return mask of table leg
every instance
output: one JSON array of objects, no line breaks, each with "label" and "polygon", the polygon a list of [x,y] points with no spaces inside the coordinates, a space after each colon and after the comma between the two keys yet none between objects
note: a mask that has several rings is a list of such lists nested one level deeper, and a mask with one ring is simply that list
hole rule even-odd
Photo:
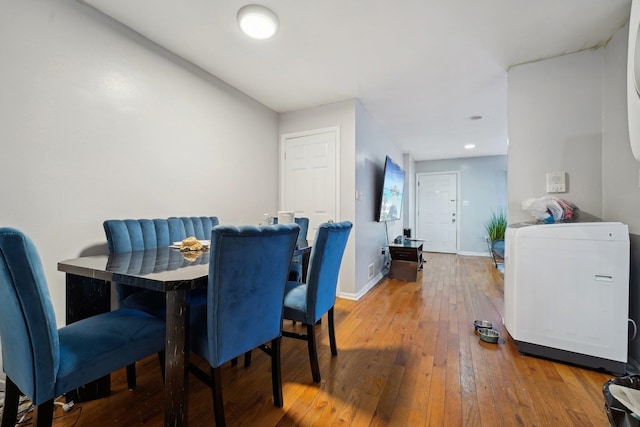
[{"label": "table leg", "polygon": [[[66,324],[68,325],[80,320],[103,313],[107,312],[111,310],[111,283],[97,279],[66,273]],[[83,402],[106,397],[110,394],[110,374],[75,389],[68,391],[65,395],[67,401],[73,401],[77,403]]]},{"label": "table leg", "polygon": [[166,324],[165,367],[165,427],[172,427],[187,426],[188,412],[188,366],[189,362],[188,341],[188,328],[189,310],[187,290],[175,290],[166,292]]}]

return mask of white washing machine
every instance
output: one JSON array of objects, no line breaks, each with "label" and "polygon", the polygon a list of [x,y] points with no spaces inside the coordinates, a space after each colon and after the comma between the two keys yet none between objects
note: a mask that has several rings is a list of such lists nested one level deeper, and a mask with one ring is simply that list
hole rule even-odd
[{"label": "white washing machine", "polygon": [[617,222],[573,222],[551,224],[525,223],[509,225],[505,237],[504,324],[520,352],[620,374],[625,374],[627,359],[629,287],[629,235],[627,225]]}]

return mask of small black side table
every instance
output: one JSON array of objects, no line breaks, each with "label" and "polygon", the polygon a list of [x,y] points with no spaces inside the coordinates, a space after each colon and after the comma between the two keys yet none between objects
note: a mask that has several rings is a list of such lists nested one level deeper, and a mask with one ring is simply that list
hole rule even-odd
[{"label": "small black side table", "polygon": [[406,240],[402,244],[389,244],[389,251],[391,258],[391,267],[389,273],[389,278],[406,281],[416,281],[417,277],[418,271],[422,269],[423,263],[422,251],[423,243],[419,241]]}]

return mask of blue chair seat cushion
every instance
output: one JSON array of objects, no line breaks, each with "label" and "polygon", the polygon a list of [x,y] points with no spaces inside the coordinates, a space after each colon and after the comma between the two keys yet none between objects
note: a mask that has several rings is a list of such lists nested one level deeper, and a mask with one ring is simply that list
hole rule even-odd
[{"label": "blue chair seat cushion", "polygon": [[[150,290],[140,290],[129,295],[120,302],[120,307],[125,308],[143,311],[151,314],[161,319],[166,319],[166,307],[165,298],[166,294],[162,292]],[[191,290],[190,297],[190,307],[201,305],[206,305],[207,290],[205,287]]]},{"label": "blue chair seat cushion", "polygon": [[[285,288],[284,309],[283,317],[287,319],[308,323],[310,322],[306,315],[307,309],[307,284],[293,281],[288,281]],[[310,321],[315,322],[315,319]]]},{"label": "blue chair seat cushion", "polygon": [[57,396],[127,365],[133,360],[138,360],[156,352],[165,351],[165,322],[157,317],[137,310],[119,309],[73,323],[58,330],[59,337],[60,361],[55,387]]}]

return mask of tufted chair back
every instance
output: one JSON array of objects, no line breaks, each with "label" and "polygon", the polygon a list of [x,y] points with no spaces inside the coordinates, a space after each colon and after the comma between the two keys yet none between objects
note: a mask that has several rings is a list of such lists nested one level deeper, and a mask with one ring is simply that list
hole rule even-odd
[{"label": "tufted chair back", "polygon": [[141,219],[107,220],[103,223],[109,251],[111,253],[127,252],[169,246],[174,242],[182,240],[189,236],[193,236],[200,240],[209,240],[212,227],[219,224],[218,217],[171,217],[167,219]]},{"label": "tufted chair back", "polygon": [[51,398],[54,391],[56,374],[59,367],[59,345],[56,320],[40,258],[34,245],[30,239],[19,231],[11,228],[0,228],[0,336],[2,340],[2,352],[3,370],[19,388],[23,392],[37,404],[41,403]]},{"label": "tufted chair back", "polygon": [[192,364],[191,370],[212,388],[215,422],[216,426],[225,426],[221,381],[221,365],[256,348],[263,350],[271,359],[272,388],[275,406],[282,407],[283,403],[280,358],[280,345],[282,330],[283,297],[291,259],[299,232],[299,227],[296,223],[267,226],[216,226],[212,231],[210,252],[207,305],[192,308],[190,322],[191,350],[208,361],[211,368],[211,376]]},{"label": "tufted chair back", "polygon": [[[184,227],[185,233],[185,237],[193,236],[200,240],[209,240],[211,237],[211,231],[213,227],[219,224],[218,217],[180,217]],[[175,218],[169,218],[170,220]]]},{"label": "tufted chair back", "polygon": [[[307,238],[309,223],[309,218],[305,217],[295,217],[294,222],[299,225],[300,229],[298,239],[304,240],[308,239]],[[273,222],[274,224],[278,224],[278,217],[273,217]]]},{"label": "tufted chair back", "polygon": [[295,224],[283,224],[269,227],[240,226],[219,226],[213,229],[210,251],[208,296],[207,297],[207,351],[199,352],[215,367],[280,335],[281,327],[283,296],[288,273],[288,268],[300,228]]},{"label": "tufted chair back", "polygon": [[304,323],[314,323],[335,304],[335,299],[339,270],[346,245],[352,226],[351,222],[346,221],[338,223],[324,223],[318,228],[313,245],[307,279],[308,288],[306,297],[307,315]]}]

